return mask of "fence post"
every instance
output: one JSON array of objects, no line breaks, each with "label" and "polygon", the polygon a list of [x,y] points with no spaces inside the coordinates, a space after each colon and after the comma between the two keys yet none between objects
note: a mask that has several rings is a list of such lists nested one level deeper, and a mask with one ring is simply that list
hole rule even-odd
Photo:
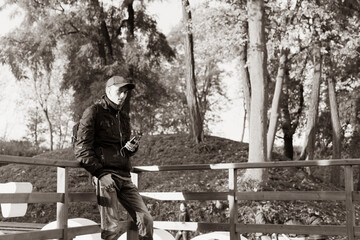
[{"label": "fence post", "polygon": [[351,165],[349,166],[345,166],[345,183],[346,203],[346,221],[347,235],[349,240],[351,240],[355,239],[354,229],[355,225],[355,215],[353,197],[354,186],[353,175],[353,166]]},{"label": "fence post", "polygon": [[69,240],[68,237],[68,209],[69,205],[68,196],[68,182],[69,178],[68,169],[65,167],[58,167],[57,170],[57,193],[62,193],[64,197],[62,202],[58,202],[57,205],[57,228],[59,229],[63,229],[63,240]]},{"label": "fence post", "polygon": [[231,168],[229,170],[229,194],[228,196],[229,206],[230,220],[229,218],[230,230],[230,240],[239,240],[239,236],[236,232],[236,227],[238,216],[238,206],[236,198],[237,188],[237,169]]},{"label": "fence post", "polygon": [[[131,226],[129,230],[127,232],[127,240],[132,240],[137,239],[139,238],[137,228],[133,229],[132,226]],[[131,173],[131,178],[133,183],[139,188],[139,181],[140,179],[139,175],[141,174]],[[128,219],[131,219],[130,215],[128,213]]]}]

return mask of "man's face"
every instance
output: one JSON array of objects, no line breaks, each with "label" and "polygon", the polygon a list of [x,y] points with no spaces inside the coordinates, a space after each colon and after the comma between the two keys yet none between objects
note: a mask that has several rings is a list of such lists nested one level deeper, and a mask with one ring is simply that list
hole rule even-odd
[{"label": "man's face", "polygon": [[106,88],[106,94],[109,99],[114,103],[118,105],[121,105],[125,100],[127,96],[128,92],[129,91],[127,87],[119,87],[115,85],[113,85],[111,86]]}]

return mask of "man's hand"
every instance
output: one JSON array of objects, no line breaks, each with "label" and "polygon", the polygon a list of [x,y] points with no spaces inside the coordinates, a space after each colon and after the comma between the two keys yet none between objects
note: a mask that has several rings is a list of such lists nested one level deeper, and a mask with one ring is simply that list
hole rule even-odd
[{"label": "man's hand", "polygon": [[135,143],[131,143],[129,140],[125,145],[124,147],[129,151],[131,152],[135,152],[139,145],[140,144],[136,141]]},{"label": "man's hand", "polygon": [[110,192],[114,191],[115,183],[111,176],[111,174],[107,174],[103,176],[99,179],[101,183],[101,184],[105,189],[106,190]]}]

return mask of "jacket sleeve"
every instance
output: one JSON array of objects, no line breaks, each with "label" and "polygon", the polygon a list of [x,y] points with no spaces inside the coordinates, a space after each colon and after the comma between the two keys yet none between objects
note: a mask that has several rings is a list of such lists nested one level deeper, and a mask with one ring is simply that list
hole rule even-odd
[{"label": "jacket sleeve", "polygon": [[95,124],[97,108],[96,105],[90,107],[85,110],[79,124],[77,135],[77,140],[75,143],[75,155],[76,159],[80,162],[80,165],[93,175],[99,178],[102,176],[103,170],[103,166],[98,158],[95,153],[94,145],[95,137]]}]

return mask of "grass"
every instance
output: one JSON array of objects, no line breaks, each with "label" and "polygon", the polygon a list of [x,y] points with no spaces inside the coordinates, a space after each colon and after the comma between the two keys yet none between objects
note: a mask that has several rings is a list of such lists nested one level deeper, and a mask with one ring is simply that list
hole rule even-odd
[{"label": "grass", "polygon": [[[186,135],[158,135],[156,136],[144,136],[141,141],[141,145],[138,152],[132,159],[133,166],[168,165],[214,163],[225,163],[246,162],[248,155],[248,144],[211,136],[206,136],[204,142],[198,145],[191,143]],[[275,222],[282,223],[290,220],[294,220],[305,223],[313,212],[318,212],[323,224],[343,224],[345,220],[345,208],[343,202],[325,201],[310,202],[298,201],[265,201],[261,202],[243,201],[239,205],[239,221],[243,223],[255,223],[256,214],[262,213],[267,223]],[[150,173],[144,173],[141,178],[140,191],[228,191],[227,171],[217,171],[193,171]],[[319,190],[340,190],[320,178],[307,175],[301,168],[269,169],[269,180],[266,185],[266,190],[274,191]],[[52,167],[27,166],[10,164],[0,167],[0,182],[20,181],[28,181],[32,183],[34,192],[50,192],[56,191],[56,168]],[[202,222],[227,222],[228,208],[227,201],[218,203],[211,201],[188,201],[190,211],[191,221]],[[56,219],[56,204],[29,204],[27,213],[24,217],[5,219],[0,216],[0,221],[30,222],[47,223]],[[155,220],[170,221],[178,221],[179,202],[163,202],[147,199],[146,203]],[[89,182],[88,173],[82,169],[70,169],[70,192],[93,192],[94,188]],[[69,212],[69,218],[82,217],[100,222],[98,209],[96,203],[85,203],[72,203]],[[53,159],[75,160],[71,148],[42,154],[35,157]],[[241,181],[241,176],[238,183],[240,189],[244,190],[246,183]],[[284,157],[275,153],[274,160],[284,160]]]}]

